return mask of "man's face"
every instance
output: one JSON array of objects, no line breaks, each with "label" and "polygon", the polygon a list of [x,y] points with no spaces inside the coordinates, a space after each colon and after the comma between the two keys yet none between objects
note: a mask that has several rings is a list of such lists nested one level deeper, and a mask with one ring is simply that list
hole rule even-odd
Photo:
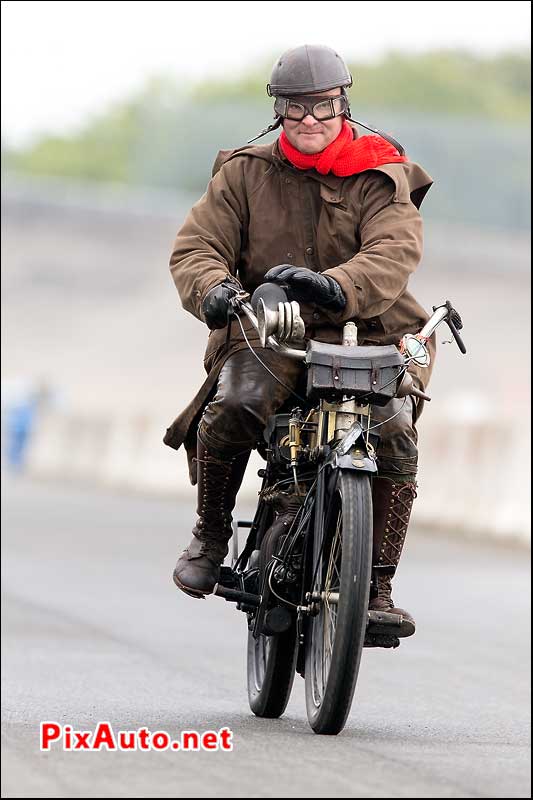
[{"label": "man's face", "polygon": [[[286,135],[290,142],[296,149],[305,154],[315,154],[320,152],[336,139],[340,132],[345,118],[341,115],[328,120],[319,121],[309,114],[299,121],[284,119],[282,124]],[[328,91],[314,93],[320,96],[337,96],[341,94],[341,88],[336,88]]]}]

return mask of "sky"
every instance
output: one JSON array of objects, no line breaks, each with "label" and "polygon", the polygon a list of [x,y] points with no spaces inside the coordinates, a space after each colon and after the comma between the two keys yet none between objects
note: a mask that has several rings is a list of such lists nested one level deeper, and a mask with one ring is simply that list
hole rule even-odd
[{"label": "sky", "polygon": [[273,2],[241,0],[234,2],[121,1],[108,0],[46,1],[2,0],[2,138],[10,144],[21,144],[44,133],[63,133],[82,125],[89,117],[140,88],[151,76],[165,73],[186,84],[214,75],[218,77],[244,73],[248,66],[273,61],[284,49],[306,43],[328,44],[348,60],[374,60],[390,50],[417,52],[438,48],[464,47],[480,55],[530,47],[531,2],[418,1],[414,2],[312,0]]}]

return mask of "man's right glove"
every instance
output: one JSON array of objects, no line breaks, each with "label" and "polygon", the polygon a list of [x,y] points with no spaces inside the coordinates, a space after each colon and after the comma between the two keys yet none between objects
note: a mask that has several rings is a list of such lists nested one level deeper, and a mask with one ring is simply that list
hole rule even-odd
[{"label": "man's right glove", "polygon": [[287,286],[292,299],[304,302],[313,302],[317,305],[335,312],[342,310],[346,304],[346,298],[339,283],[329,276],[323,275],[304,267],[297,267],[292,265],[284,264],[271,268],[266,274],[263,280]]},{"label": "man's right glove", "polygon": [[224,328],[227,324],[231,298],[235,296],[237,286],[224,282],[222,282],[211,289],[206,295],[202,303],[202,310],[206,323],[210,329]]}]

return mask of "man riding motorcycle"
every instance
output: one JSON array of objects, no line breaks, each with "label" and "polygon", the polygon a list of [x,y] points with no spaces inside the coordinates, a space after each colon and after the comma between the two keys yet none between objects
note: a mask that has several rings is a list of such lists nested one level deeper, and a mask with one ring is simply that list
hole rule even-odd
[{"label": "man riding motorcycle", "polygon": [[[351,118],[346,90],[353,82],[344,60],[329,47],[305,45],[285,52],[275,64],[267,91],[274,99],[275,122],[259,135],[281,127],[281,136],[272,144],[251,145],[219,153],[207,191],[189,213],[176,238],[170,268],[184,308],[206,323],[211,330],[204,362],[208,377],[193,401],[168,429],[164,442],[176,449],[184,443],[189,459],[191,482],[198,485],[198,516],[191,543],[175,564],[174,583],[187,594],[200,598],[213,592],[232,532],[231,515],[251,451],[258,444],[269,416],[277,412],[301,378],[302,364],[263,349],[260,356],[279,381],[255,359],[228,308],[237,287],[251,293],[266,280],[285,286],[290,299],[300,302],[307,338],[341,344],[343,324],[352,319],[357,325],[360,344],[397,344],[405,333],[417,333],[429,317],[407,290],[409,276],[418,266],[422,252],[422,222],[418,209],[433,180],[420,166],[407,160],[399,142],[371,127],[372,135],[360,136]],[[393,605],[390,584],[399,562],[416,493],[417,453],[416,423],[422,404],[409,397],[372,411],[375,422],[382,422],[378,450],[379,477],[373,479],[374,534],[373,545],[373,585],[369,609],[401,614],[412,622],[410,613]],[[260,349],[259,336],[245,317],[241,321],[253,349]],[[430,370],[409,369],[421,390],[427,384]]]}]

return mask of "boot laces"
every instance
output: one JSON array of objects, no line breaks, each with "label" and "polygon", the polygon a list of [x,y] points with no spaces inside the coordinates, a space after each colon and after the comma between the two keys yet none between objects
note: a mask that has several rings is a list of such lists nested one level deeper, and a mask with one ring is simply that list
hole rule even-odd
[{"label": "boot laces", "polygon": [[377,598],[388,603],[393,607],[392,596],[391,598],[392,587],[391,576],[387,575],[378,575],[377,580]]},{"label": "boot laces", "polygon": [[210,517],[215,519],[218,527],[221,521],[224,526],[231,523],[231,514],[226,507],[228,499],[227,494],[228,484],[232,474],[233,460],[227,462],[212,458],[194,460],[205,465],[204,489],[201,500],[201,505],[199,512],[202,518]]},{"label": "boot laces", "polygon": [[399,485],[394,485],[389,506],[387,520],[380,559],[380,563],[396,567],[400,558],[407,530],[413,502],[416,496],[416,487],[414,483]]}]

